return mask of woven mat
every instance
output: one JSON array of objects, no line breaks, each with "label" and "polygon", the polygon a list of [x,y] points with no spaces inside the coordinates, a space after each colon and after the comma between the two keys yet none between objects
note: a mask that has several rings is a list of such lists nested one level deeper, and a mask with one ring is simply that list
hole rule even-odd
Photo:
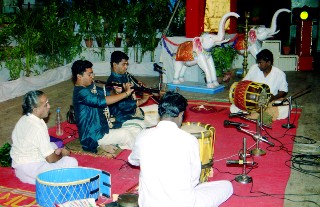
[{"label": "woven mat", "polygon": [[80,139],[76,139],[72,141],[71,141],[65,145],[67,149],[69,149],[72,153],[76,154],[85,155],[90,155],[96,157],[105,157],[110,159],[112,158],[114,158],[123,150],[120,148],[118,146],[114,153],[111,153],[102,149],[101,147],[98,147],[98,151],[97,153],[93,153],[89,152],[83,150],[81,145],[80,143]]}]

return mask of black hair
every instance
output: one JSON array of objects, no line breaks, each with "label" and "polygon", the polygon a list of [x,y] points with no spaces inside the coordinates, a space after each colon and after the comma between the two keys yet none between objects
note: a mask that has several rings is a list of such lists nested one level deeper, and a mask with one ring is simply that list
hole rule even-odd
[{"label": "black hair", "polygon": [[39,102],[39,97],[45,94],[44,93],[44,92],[37,90],[33,91],[30,91],[23,96],[23,102],[22,104],[23,114],[26,115],[29,113],[32,113],[33,109],[37,107]]},{"label": "black hair", "polygon": [[160,118],[169,117],[178,117],[179,113],[185,111],[187,106],[187,99],[186,99],[180,94],[176,92],[172,91],[167,91],[160,100],[159,102],[158,109],[158,113],[160,116]]},{"label": "black hair", "polygon": [[268,61],[272,62],[270,63],[273,64],[273,55],[271,51],[267,49],[264,49],[260,51],[256,56],[256,60],[263,60],[267,62]]},{"label": "black hair", "polygon": [[114,51],[111,55],[111,61],[110,59],[111,68],[113,68],[113,63],[116,63],[117,64],[121,62],[123,60],[121,59],[129,60],[129,58],[124,52],[120,51]]},{"label": "black hair", "polygon": [[87,70],[85,69],[92,68],[93,64],[90,61],[86,60],[78,60],[74,62],[71,68],[72,72],[72,79],[73,83],[76,83],[77,79],[77,76],[78,74],[83,75],[83,73]]}]

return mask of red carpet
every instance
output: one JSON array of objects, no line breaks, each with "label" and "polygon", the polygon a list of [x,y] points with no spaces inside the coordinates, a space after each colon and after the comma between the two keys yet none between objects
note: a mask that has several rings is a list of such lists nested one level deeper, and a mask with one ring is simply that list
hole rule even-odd
[{"label": "red carpet", "polygon": [[[254,156],[253,159],[259,165],[250,171],[250,166],[247,167],[247,174],[252,177],[253,182],[248,184],[243,184],[233,181],[234,191],[234,195],[227,201],[220,206],[224,207],[235,206],[239,207],[250,206],[278,207],[283,206],[283,199],[286,185],[290,175],[290,169],[284,164],[292,157],[285,150],[291,151],[293,147],[293,137],[289,135],[285,135],[285,133],[293,135],[297,133],[295,128],[289,130],[281,127],[288,122],[286,118],[285,120],[278,120],[274,122],[271,129],[267,129],[267,132],[262,132],[263,136],[269,137],[269,141],[274,143],[276,147],[271,147],[265,143],[260,143],[260,148],[266,151],[266,155],[262,156]],[[219,180],[221,179],[234,180],[236,175],[242,174],[242,165],[226,166],[226,160],[239,160],[238,152],[243,148],[243,138],[245,137],[247,141],[247,149],[256,143],[251,136],[239,131],[234,127],[223,127],[224,120],[239,122],[248,124],[251,131],[256,131],[256,124],[239,118],[229,118],[229,103],[219,103],[212,105],[219,109],[223,111],[205,115],[188,111],[187,121],[199,121],[210,124],[216,128],[216,136],[214,160],[214,176],[208,180]],[[295,120],[294,125],[298,126],[298,118],[302,110],[293,109],[291,113],[291,122]],[[211,105],[205,102],[193,101],[189,103]],[[270,135],[277,140],[271,139]]]},{"label": "red carpet", "polygon": [[[188,108],[199,105],[212,106],[216,108],[216,112],[208,113],[198,113],[188,110],[185,117],[186,121],[195,122],[200,122],[212,125],[216,130],[216,137],[214,159],[214,176],[208,180],[217,180],[226,179],[232,181],[234,188],[234,195],[227,201],[220,206],[224,207],[235,206],[239,207],[250,206],[278,207],[283,206],[283,200],[285,188],[290,174],[290,170],[285,164],[291,157],[285,150],[291,151],[293,146],[293,137],[284,133],[294,135],[296,132],[296,128],[288,130],[280,126],[286,124],[288,120],[282,120],[274,122],[271,129],[267,129],[267,133],[263,132],[264,136],[268,137],[269,141],[275,143],[276,147],[270,147],[265,143],[260,143],[260,148],[267,151],[265,156],[255,156],[253,161],[257,162],[257,166],[252,169],[248,166],[247,171],[248,175],[252,177],[253,182],[248,184],[241,184],[234,181],[236,175],[242,174],[242,165],[226,166],[226,160],[239,160],[238,153],[243,147],[243,138],[247,138],[247,149],[256,143],[251,136],[239,131],[234,127],[223,127],[224,120],[239,122],[248,124],[250,130],[255,131],[255,124],[239,118],[229,118],[229,103],[210,103],[202,101],[189,101]],[[87,155],[72,154],[78,159],[80,166],[98,168],[110,172],[112,179],[112,194],[120,194],[133,189],[137,185],[139,173],[139,169],[128,166],[126,161],[130,151],[124,150],[114,159],[109,159]],[[7,206],[14,206],[31,205],[34,201],[35,186],[21,183],[14,175],[14,171],[10,168],[1,168],[0,177],[0,184],[5,188],[0,188],[0,205]],[[62,137],[65,143],[77,137],[75,132],[76,126],[64,123],[64,127],[70,128],[71,137],[68,138],[67,133]],[[301,110],[292,109],[291,120],[297,126],[299,117]],[[103,203],[111,202],[111,199],[102,198],[97,202],[101,207]],[[54,135],[54,129],[50,129],[50,134]],[[272,139],[270,135],[277,140]],[[252,161],[252,158],[247,159]]]}]

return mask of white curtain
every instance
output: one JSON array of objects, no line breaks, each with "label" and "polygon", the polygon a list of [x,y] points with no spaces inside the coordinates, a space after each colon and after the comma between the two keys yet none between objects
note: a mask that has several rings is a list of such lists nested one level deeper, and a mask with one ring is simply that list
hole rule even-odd
[{"label": "white curtain", "polygon": [[[0,83],[0,102],[2,102],[23,95],[29,91],[42,89],[59,83],[71,79],[71,68],[72,64],[68,64],[57,68],[46,71],[42,74],[38,76],[28,77],[22,77],[16,80],[8,81]],[[148,62],[146,63],[133,63],[129,65],[128,72],[136,76],[158,76],[160,73],[153,71],[153,62]],[[110,63],[106,61],[101,62],[93,62],[93,69],[96,76],[110,76]]]}]

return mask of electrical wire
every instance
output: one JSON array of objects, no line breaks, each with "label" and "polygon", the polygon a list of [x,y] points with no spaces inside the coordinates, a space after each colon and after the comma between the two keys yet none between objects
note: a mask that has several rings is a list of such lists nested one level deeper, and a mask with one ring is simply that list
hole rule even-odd
[{"label": "electrical wire", "polygon": [[[252,195],[246,196],[235,194],[235,193],[233,194],[234,196],[251,198],[258,197],[262,197],[266,196],[289,201],[299,203],[310,203],[315,205],[316,206],[320,207],[320,205],[314,201],[310,200],[294,200],[289,198],[285,198],[285,196],[316,196],[320,195],[320,194],[272,194],[266,193],[262,191],[254,191],[252,190],[254,185],[254,181],[252,180],[250,191],[250,193],[255,194],[262,194],[260,195]],[[280,196],[282,197],[279,197]]]},{"label": "electrical wire", "polygon": [[[291,136],[292,143],[288,144],[296,143],[311,144],[315,144],[316,142],[314,139],[303,136],[298,136],[286,133],[291,129],[287,129],[281,136],[277,137],[273,137],[268,131],[269,130],[264,130],[268,139],[271,139],[275,141],[275,146],[268,146],[266,150],[275,152],[280,151],[284,151],[290,155],[291,155],[291,159],[285,162],[285,165],[290,168],[299,172],[316,177],[316,178],[320,178],[320,176],[314,174],[320,173],[319,167],[320,165],[320,155],[307,155],[296,152],[291,151],[285,146],[286,144],[281,141],[281,137],[282,138],[286,136]],[[320,206],[317,202],[310,200],[306,199],[300,200],[289,198],[287,196],[316,196],[320,195],[316,193],[314,194],[271,194],[260,191],[253,191],[253,181],[249,192],[253,194],[258,193],[261,195],[251,195],[245,196],[234,194],[233,195],[241,197],[259,197],[268,196],[293,202],[300,203],[307,203],[312,204],[316,206]],[[216,168],[215,168],[218,172],[223,173],[234,175],[229,172],[222,172]],[[296,115],[291,123],[295,123],[297,117]],[[310,169],[310,167],[316,168],[316,170]],[[297,106],[296,108],[296,114],[298,113]],[[247,174],[254,168],[252,167]],[[221,161],[221,159],[217,161]],[[234,181],[235,179],[231,180]],[[292,165],[289,164],[292,163]]]},{"label": "electrical wire", "polygon": [[[290,160],[292,164],[291,169],[293,169],[305,174],[307,174],[313,176],[317,178],[320,178],[320,176],[314,175],[315,174],[320,174],[320,155],[298,154],[300,155],[293,155],[291,159]],[[314,166],[315,170],[309,168]]]},{"label": "electrical wire", "polygon": [[[233,193],[234,196],[246,198],[256,198],[268,196],[271,197],[278,199],[286,200],[291,202],[300,203],[308,203],[313,204],[316,206],[320,207],[320,206],[317,202],[310,200],[295,200],[290,198],[286,198],[286,197],[291,196],[316,196],[320,195],[320,194],[316,193],[304,194],[274,194],[268,193],[261,191],[253,191],[254,183],[253,178],[252,181],[250,189],[250,194],[260,194],[258,195],[246,195],[246,196]],[[224,172],[219,170],[218,168],[214,167],[219,173],[223,173],[233,175],[237,175],[230,172]],[[255,167],[251,166],[249,171],[245,174],[249,174],[254,168]],[[230,182],[236,181],[235,180],[235,179],[230,180]]]}]

